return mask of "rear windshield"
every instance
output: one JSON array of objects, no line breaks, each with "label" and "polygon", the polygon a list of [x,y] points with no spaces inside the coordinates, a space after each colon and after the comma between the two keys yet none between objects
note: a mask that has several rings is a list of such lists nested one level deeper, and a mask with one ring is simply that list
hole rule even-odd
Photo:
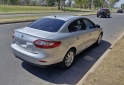
[{"label": "rear windshield", "polygon": [[108,9],[102,9],[100,10],[109,11],[109,9]]},{"label": "rear windshield", "polygon": [[62,26],[65,22],[66,21],[61,20],[54,18],[56,19],[52,18],[42,18],[38,20],[29,25],[28,27],[40,30],[51,32],[57,32]]}]

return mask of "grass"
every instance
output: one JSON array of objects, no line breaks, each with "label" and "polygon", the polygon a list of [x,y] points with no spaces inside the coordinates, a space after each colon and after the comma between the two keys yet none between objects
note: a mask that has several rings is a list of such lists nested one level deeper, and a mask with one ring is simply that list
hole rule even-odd
[{"label": "grass", "polygon": [[123,49],[124,45],[124,37],[123,35],[122,39],[121,39],[116,43],[112,49],[112,50],[106,57],[98,67],[93,74],[92,72],[85,81],[83,85],[124,85],[124,47]]},{"label": "grass", "polygon": [[87,9],[75,8],[67,7],[66,6],[65,11],[76,12],[93,12],[97,10],[91,9]]},{"label": "grass", "polygon": [[[0,17],[0,23],[6,23],[11,22],[15,22],[18,21],[16,22],[23,21],[34,20],[38,19],[42,17],[44,17],[44,15],[34,15],[30,16],[20,16],[14,17],[16,16],[10,17]],[[84,15],[95,14],[97,12],[86,12],[84,13],[76,13],[78,14],[74,13],[73,15],[83,16]]]},{"label": "grass", "polygon": [[[34,13],[47,12],[52,12],[52,9],[50,8],[53,8],[54,12],[65,12],[61,10],[60,9],[59,11],[57,7],[53,7],[39,6],[19,6],[5,5],[0,5],[0,14],[13,13]],[[73,8],[69,7],[65,7],[65,11],[74,12],[93,12],[94,10],[87,9]]]},{"label": "grass", "polygon": [[43,16],[19,16],[17,17],[12,17],[0,18],[0,23],[4,23],[13,22],[25,21],[30,20],[35,20],[41,18]]},{"label": "grass", "polygon": [[[39,6],[19,6],[5,5],[0,5],[0,14],[14,13],[35,13],[48,12],[52,12],[52,9],[50,8],[53,8],[54,12],[65,12],[61,10],[60,9],[59,11],[57,7],[53,7]],[[90,9],[85,9],[77,8],[65,7],[65,11],[72,12],[94,12],[95,11],[96,12],[98,10]],[[112,11],[114,11],[113,9]]]},{"label": "grass", "polygon": [[[33,13],[46,12],[52,12],[51,7],[39,6],[16,6],[4,5],[0,5],[0,14],[11,13]],[[52,7],[55,12],[64,12],[62,11],[57,9],[57,7]]]},{"label": "grass", "polygon": [[[17,14],[24,13],[41,13],[48,12],[52,12],[52,11],[51,7],[39,6],[18,6],[4,5],[0,5],[0,14],[4,14],[19,13]],[[4,17],[2,17],[4,18],[0,17],[1,21],[0,19],[0,23],[11,22],[19,21],[34,20],[39,18],[42,16],[38,15],[40,16],[27,16],[29,17],[25,16],[13,17],[6,17],[8,18]],[[76,12],[72,15],[80,15],[78,16],[82,15],[95,14],[96,14],[96,12],[97,10],[90,9],[92,10],[88,9],[83,9],[77,8],[65,7],[65,10],[67,13]],[[55,13],[56,12],[61,12],[59,13],[63,12],[65,11],[60,10],[59,11],[57,7],[52,7]],[[114,11],[113,9],[112,11]]]},{"label": "grass", "polygon": [[[16,16],[10,17],[0,17],[0,23],[14,22],[18,21],[22,21],[35,20],[45,16],[41,15],[33,15],[31,16],[20,16],[14,17]],[[84,12],[86,13],[82,13],[74,14],[75,15],[79,15],[77,16],[83,15],[94,14],[96,12]]]}]

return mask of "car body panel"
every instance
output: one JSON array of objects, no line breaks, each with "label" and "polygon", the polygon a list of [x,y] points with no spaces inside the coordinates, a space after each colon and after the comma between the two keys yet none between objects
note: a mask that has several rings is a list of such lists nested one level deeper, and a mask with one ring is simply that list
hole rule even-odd
[{"label": "car body panel", "polygon": [[[79,16],[55,16],[57,17],[56,19],[64,20],[65,22],[61,28],[56,32],[49,32],[35,29],[28,27],[20,28],[15,30],[14,33],[14,37],[13,41],[11,45],[12,51],[15,56],[23,60],[34,64],[41,65],[49,65],[61,62],[63,61],[64,57],[70,48],[71,49],[73,46],[76,50],[76,54],[80,53],[81,52],[85,49],[90,46],[97,41],[98,37],[102,31],[102,28],[98,28],[90,29],[74,32],[69,32],[68,27],[72,22],[78,19],[82,19],[85,17]],[[49,41],[57,41],[61,42],[60,46],[54,48],[46,49],[42,48],[38,48],[34,45],[34,41],[38,40],[39,39]],[[49,16],[46,18],[56,18],[53,16]],[[45,62],[39,62],[40,60],[43,61],[47,61]]]}]

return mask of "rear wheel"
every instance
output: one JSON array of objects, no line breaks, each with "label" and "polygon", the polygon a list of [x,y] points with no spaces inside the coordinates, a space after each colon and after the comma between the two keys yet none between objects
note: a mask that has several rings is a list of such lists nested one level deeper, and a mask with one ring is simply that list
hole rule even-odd
[{"label": "rear wheel", "polygon": [[71,67],[73,63],[75,55],[75,51],[72,49],[70,49],[66,54],[63,60],[60,64],[60,68],[61,67],[65,69],[67,69]]},{"label": "rear wheel", "polygon": [[107,16],[110,18],[110,15]]},{"label": "rear wheel", "polygon": [[107,15],[105,15],[104,18],[107,18]]},{"label": "rear wheel", "polygon": [[98,13],[97,16],[98,17],[99,17]]}]

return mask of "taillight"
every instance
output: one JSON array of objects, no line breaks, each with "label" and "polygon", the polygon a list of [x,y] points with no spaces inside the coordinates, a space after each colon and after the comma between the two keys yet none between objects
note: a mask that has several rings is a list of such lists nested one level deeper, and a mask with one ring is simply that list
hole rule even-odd
[{"label": "taillight", "polygon": [[61,42],[54,41],[50,41],[40,40],[41,39],[34,41],[34,45],[38,48],[42,48],[46,49],[53,48],[60,46]]},{"label": "taillight", "polygon": [[46,63],[48,61],[40,60],[38,61],[41,62]]},{"label": "taillight", "polygon": [[13,30],[12,37],[14,40],[14,32]]}]

